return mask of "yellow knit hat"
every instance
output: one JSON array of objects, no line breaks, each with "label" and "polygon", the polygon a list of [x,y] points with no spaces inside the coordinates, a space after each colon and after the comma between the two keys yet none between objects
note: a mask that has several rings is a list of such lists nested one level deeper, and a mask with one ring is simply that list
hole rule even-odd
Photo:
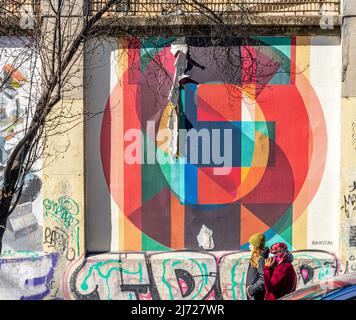
[{"label": "yellow knit hat", "polygon": [[264,234],[258,233],[257,233],[253,235],[249,238],[249,243],[258,248],[263,249],[265,246],[265,238]]}]

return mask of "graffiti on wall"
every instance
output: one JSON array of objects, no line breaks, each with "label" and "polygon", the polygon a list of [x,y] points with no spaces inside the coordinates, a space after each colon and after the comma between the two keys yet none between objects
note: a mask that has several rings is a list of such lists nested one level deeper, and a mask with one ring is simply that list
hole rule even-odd
[{"label": "graffiti on wall", "polygon": [[343,242],[344,251],[343,253],[345,260],[340,271],[342,273],[356,272],[356,256],[355,252],[356,244],[356,213],[355,215],[356,207],[356,182],[353,178],[352,180],[347,180],[352,182],[347,184],[344,193],[341,197],[341,212],[342,216],[341,231],[342,229],[341,235]]},{"label": "graffiti on wall", "polygon": [[346,218],[350,218],[353,214],[354,216],[354,212],[356,209],[356,181],[353,181],[349,186],[347,194],[344,194],[342,199],[342,203],[341,210],[344,214]]},{"label": "graffiti on wall", "polygon": [[53,249],[57,252],[65,256],[68,261],[72,261],[80,255],[79,222],[79,206],[76,201],[68,196],[61,196],[55,201],[48,199],[43,199],[44,216],[49,218],[55,222],[54,226],[46,226],[44,233],[44,244],[46,248]]},{"label": "graffiti on wall", "polygon": [[[92,257],[74,262],[67,272],[64,293],[65,299],[128,299],[149,300],[153,299],[172,300],[245,300],[246,296],[244,289],[250,254],[243,251],[220,255],[204,252],[175,251],[151,254],[143,253],[123,253],[115,255]],[[298,276],[298,288],[332,277],[337,274],[338,264],[337,259],[332,254],[322,251],[296,251],[293,264]]]},{"label": "graffiti on wall", "polygon": [[[69,263],[61,264],[61,255],[57,253],[28,255],[24,257],[0,259],[0,299],[67,299],[90,300],[154,300],[158,299],[173,300],[242,300],[246,299],[244,288],[250,253],[245,251],[224,253],[217,252],[177,251],[172,252],[146,253],[148,252],[132,253],[107,254],[85,258],[81,257]],[[332,277],[338,273],[338,261],[335,256],[325,251],[306,250],[293,252],[295,259],[293,263],[298,276],[298,288]]]},{"label": "graffiti on wall", "polygon": [[[34,66],[34,57],[27,57],[22,43],[16,44],[15,41],[5,37],[0,37],[0,49],[2,54],[0,56],[0,184],[7,160],[12,150],[23,136],[25,132],[27,119],[30,113],[28,112],[34,103],[37,90],[36,86],[39,82],[38,70]],[[42,209],[39,202],[42,184],[41,174],[31,172],[25,178],[24,188],[17,207],[7,221],[7,228],[3,239],[5,250],[42,250]],[[25,61],[17,61],[19,53]],[[33,169],[36,171],[36,164]]]},{"label": "graffiti on wall", "polygon": [[352,254],[349,254],[346,259],[345,262],[340,265],[339,272],[341,274],[346,274],[354,272],[356,272],[356,255]]},{"label": "graffiti on wall", "polygon": [[50,297],[51,291],[58,260],[58,254],[54,253],[50,254],[29,257],[19,258],[0,259],[0,299],[5,300],[38,300]]},{"label": "graffiti on wall", "polygon": [[[120,46],[127,49],[120,55],[122,72],[107,103],[101,130],[101,156],[106,182],[122,216],[118,222],[121,234],[117,242],[120,251],[148,251],[178,249],[189,250],[236,250],[247,249],[248,236],[256,232],[264,232],[269,243],[284,241],[291,249],[302,248],[300,241],[307,242],[307,224],[295,235],[292,228],[301,216],[308,217],[309,205],[318,191],[327,161],[327,128],[323,107],[307,76],[297,68],[301,59],[296,43],[297,39],[292,37],[255,37],[245,44],[238,39],[228,47],[222,43],[215,47],[209,38],[187,38],[182,39],[168,38],[141,40],[120,39]],[[237,72],[230,57],[232,52],[237,62],[245,61]],[[336,195],[322,198],[337,203]],[[232,148],[225,144],[228,133]],[[334,181],[339,177],[330,172]],[[114,107],[119,102],[120,108]]]}]

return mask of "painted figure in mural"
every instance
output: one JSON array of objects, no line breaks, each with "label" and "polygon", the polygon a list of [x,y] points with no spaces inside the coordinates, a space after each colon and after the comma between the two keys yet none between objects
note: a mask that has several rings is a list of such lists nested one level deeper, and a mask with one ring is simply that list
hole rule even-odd
[{"label": "painted figure in mural", "polygon": [[252,254],[248,268],[247,276],[246,281],[246,294],[249,300],[264,300],[265,292],[265,288],[263,270],[265,263],[265,259],[268,258],[269,253],[269,249],[265,247],[265,236],[260,233],[256,233],[250,237],[249,241]]},{"label": "painted figure in mural", "polygon": [[265,260],[264,273],[265,290],[266,290],[265,296],[265,300],[275,300],[283,296],[296,290],[297,282],[297,276],[293,266],[292,262],[294,258],[292,254],[288,249],[285,243],[280,242],[273,244],[270,248],[270,252],[274,256]]}]

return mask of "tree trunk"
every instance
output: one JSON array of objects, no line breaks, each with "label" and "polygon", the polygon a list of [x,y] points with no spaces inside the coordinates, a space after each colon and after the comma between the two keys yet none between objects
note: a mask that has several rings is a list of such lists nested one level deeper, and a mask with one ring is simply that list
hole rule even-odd
[{"label": "tree trunk", "polygon": [[2,198],[0,201],[0,256],[2,253],[2,243],[4,234],[6,230],[6,226],[9,215],[9,212],[13,196],[9,196]]}]

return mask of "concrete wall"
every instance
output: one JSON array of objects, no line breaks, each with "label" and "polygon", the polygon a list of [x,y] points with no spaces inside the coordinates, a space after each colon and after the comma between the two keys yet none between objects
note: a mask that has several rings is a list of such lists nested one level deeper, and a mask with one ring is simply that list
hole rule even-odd
[{"label": "concrete wall", "polygon": [[[65,257],[67,261],[72,261],[82,256],[85,252],[84,231],[84,178],[83,121],[81,117],[79,120],[60,126],[60,134],[56,134],[48,140],[48,152],[54,155],[51,160],[54,165],[44,166],[43,173],[44,186],[43,195],[44,227],[43,232],[43,250],[47,252],[58,252]],[[60,110],[69,110],[68,115],[69,118],[78,114],[82,115],[83,109],[83,101],[79,100],[63,101],[56,107]],[[69,132],[66,131],[70,128]]]},{"label": "concrete wall", "polygon": [[355,111],[356,105],[356,88],[355,84],[356,78],[356,66],[355,62],[356,52],[356,3],[353,1],[344,1],[343,6],[343,22],[342,35],[343,57],[342,116],[342,120],[341,124],[342,128],[341,151],[342,149],[341,160],[341,209],[340,213],[341,217],[340,240],[340,255],[345,262],[345,267],[346,271],[354,271],[354,263],[356,256],[356,230],[355,199],[355,179],[356,167],[354,159],[355,153],[355,129],[356,115]]}]

